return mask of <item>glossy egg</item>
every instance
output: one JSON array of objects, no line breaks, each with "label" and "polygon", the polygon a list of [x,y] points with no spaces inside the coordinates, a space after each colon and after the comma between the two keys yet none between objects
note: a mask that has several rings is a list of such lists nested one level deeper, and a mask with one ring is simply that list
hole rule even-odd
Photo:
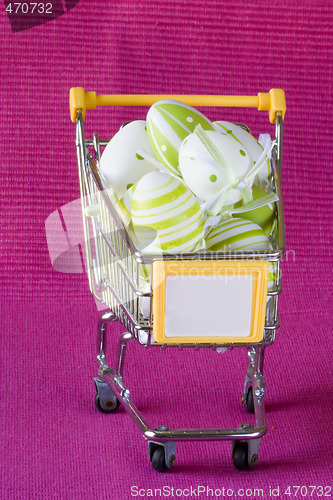
[{"label": "glossy egg", "polygon": [[212,123],[201,113],[192,107],[178,101],[172,100],[162,100],[155,103],[149,110],[147,116],[147,124],[148,136],[153,150],[158,160],[164,164],[173,174],[179,175],[179,162],[178,155],[180,146],[185,137],[192,133],[197,125],[200,124],[204,130],[214,130]]},{"label": "glossy egg", "polygon": [[206,249],[212,251],[246,251],[269,250],[271,247],[269,240],[260,226],[250,221],[239,218],[231,218],[222,222],[211,231],[206,238]]},{"label": "glossy egg", "polygon": [[[213,123],[215,130],[221,133],[230,135],[235,139],[247,150],[251,157],[254,162],[257,162],[263,151],[263,148],[259,142],[252,135],[239,125],[225,121],[217,121]],[[267,185],[268,179],[271,173],[271,168],[269,159],[267,158],[265,165],[263,166],[261,170],[257,175],[254,180],[254,184],[263,187]]]},{"label": "glossy egg", "polygon": [[142,149],[150,155],[154,156],[148,137],[146,129],[146,122],[143,120],[139,120],[130,122],[120,129],[111,140],[106,147],[101,157],[100,166],[100,171],[107,188],[112,188],[116,195],[121,198],[129,187],[137,182],[142,176],[151,171],[158,170],[153,165],[137,153],[137,149]]},{"label": "glossy egg", "polygon": [[[191,133],[183,142],[180,148],[179,157],[179,165],[182,176],[188,186],[196,196],[205,201],[212,199],[225,186],[229,183],[220,167],[216,164],[199,138],[195,133]],[[208,131],[205,133],[222,155],[226,163],[236,177],[240,179],[246,175],[254,165],[251,157],[243,146],[234,138],[227,134],[225,135],[215,131]],[[241,191],[235,189],[229,196],[226,201],[226,205],[238,202],[241,198]]]},{"label": "glossy egg", "polygon": [[142,246],[150,246],[153,240],[153,246],[161,251],[170,252],[192,251],[204,235],[204,217],[201,207],[193,194],[180,180],[163,172],[158,171],[147,174],[138,182],[134,191],[131,208],[133,225],[137,236]]}]

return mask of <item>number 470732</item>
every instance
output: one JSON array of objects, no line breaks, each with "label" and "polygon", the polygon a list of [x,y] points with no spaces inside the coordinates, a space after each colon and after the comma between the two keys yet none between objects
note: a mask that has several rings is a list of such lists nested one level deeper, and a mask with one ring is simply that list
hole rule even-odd
[{"label": "number 470732", "polygon": [[17,13],[30,14],[36,13],[43,14],[52,14],[52,3],[22,3],[15,2],[7,4],[9,5],[6,8],[7,13],[12,14],[19,14]]},{"label": "number 470732", "polygon": [[332,498],[332,486],[302,486],[288,486],[286,490],[284,491],[284,495],[291,497],[315,498],[320,497],[327,497]]}]

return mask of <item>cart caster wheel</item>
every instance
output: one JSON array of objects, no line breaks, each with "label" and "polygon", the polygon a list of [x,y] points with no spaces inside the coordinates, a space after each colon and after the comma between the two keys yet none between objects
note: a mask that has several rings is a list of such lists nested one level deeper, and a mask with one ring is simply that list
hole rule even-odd
[{"label": "cart caster wheel", "polygon": [[155,470],[159,472],[165,472],[174,464],[175,460],[175,456],[173,454],[170,458],[169,463],[169,467],[167,466],[165,456],[165,451],[163,447],[159,445],[154,451],[152,455],[152,465]]},{"label": "cart caster wheel", "polygon": [[246,399],[246,403],[247,411],[252,414],[256,413],[255,412],[254,403],[253,389],[251,385],[248,389]]},{"label": "cart caster wheel", "polygon": [[111,400],[106,401],[105,405],[106,409],[101,406],[99,395],[97,392],[94,399],[95,407],[102,413],[111,413],[117,410],[120,404],[118,399],[114,400],[116,401],[109,399]]},{"label": "cart caster wheel", "polygon": [[241,470],[245,470],[249,468],[248,459],[248,446],[247,442],[233,441],[232,448],[232,457],[233,463],[236,469]]}]

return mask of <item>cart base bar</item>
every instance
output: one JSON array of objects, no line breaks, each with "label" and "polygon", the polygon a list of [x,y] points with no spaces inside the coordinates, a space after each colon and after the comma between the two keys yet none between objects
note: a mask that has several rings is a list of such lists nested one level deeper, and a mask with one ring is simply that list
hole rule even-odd
[{"label": "cart base bar", "polygon": [[243,440],[258,439],[263,437],[267,430],[266,424],[259,427],[254,427],[249,424],[244,424],[237,428],[190,429],[169,429],[163,426],[153,429],[148,427],[137,407],[130,401],[129,394],[129,390],[124,388],[118,377],[114,375],[112,368],[107,367],[107,371],[102,378],[98,380],[97,384],[102,383],[103,380],[115,395],[127,413],[129,414],[140,429],[144,438],[157,442],[176,441],[218,440]]}]

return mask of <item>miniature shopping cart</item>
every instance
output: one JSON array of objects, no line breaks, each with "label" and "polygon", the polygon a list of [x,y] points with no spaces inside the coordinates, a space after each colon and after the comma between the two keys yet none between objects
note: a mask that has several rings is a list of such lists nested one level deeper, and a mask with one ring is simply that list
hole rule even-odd
[{"label": "miniature shopping cart", "polygon": [[[85,92],[83,88],[72,88],[70,92],[71,120],[76,123],[76,139],[88,276],[91,291],[94,297],[110,309],[100,317],[98,324],[98,377],[94,379],[96,388],[95,405],[102,413],[114,412],[120,404],[133,419],[148,442],[149,459],[156,470],[165,472],[174,464],[176,441],[213,440],[232,440],[232,460],[237,469],[253,467],[257,462],[260,442],[266,431],[265,409],[264,405],[265,383],[263,368],[265,347],[274,342],[276,330],[279,326],[278,309],[278,296],[281,290],[280,262],[283,257],[285,244],[283,210],[280,181],[282,164],[282,127],[286,107],[284,93],[280,88],[253,96],[224,96],[98,95],[94,92]],[[109,141],[99,139],[96,132],[90,140],[85,139],[83,123],[87,109],[94,109],[98,106],[149,106],[162,99],[175,99],[193,106],[255,107],[269,112],[270,123],[275,123],[275,142],[271,157],[270,189],[278,196],[275,211],[275,225],[270,238],[272,250],[262,251],[220,251],[216,252],[204,251],[169,254],[147,254],[136,247],[134,239],[124,225],[104,185],[99,170],[101,150]],[[243,424],[236,428],[192,429],[171,429],[165,426],[150,428],[133,402],[123,377],[126,348],[130,341],[136,341],[146,348],[211,349],[217,351],[239,347],[247,349],[249,362],[241,401],[249,413],[255,413],[255,425]],[[119,337],[114,366],[108,364],[105,353],[107,323],[119,319],[128,331]],[[206,295],[219,296],[221,305],[214,319],[214,308],[194,318],[193,311],[210,305]],[[225,298],[231,309],[244,307],[234,324],[230,319],[226,310],[221,314]],[[179,305],[179,297],[187,297],[190,289],[199,290],[204,285],[205,294],[192,293],[191,299]],[[268,288],[268,266],[275,266],[274,283]],[[183,313],[177,316],[177,304]],[[191,281],[194,271],[198,279]]]}]

